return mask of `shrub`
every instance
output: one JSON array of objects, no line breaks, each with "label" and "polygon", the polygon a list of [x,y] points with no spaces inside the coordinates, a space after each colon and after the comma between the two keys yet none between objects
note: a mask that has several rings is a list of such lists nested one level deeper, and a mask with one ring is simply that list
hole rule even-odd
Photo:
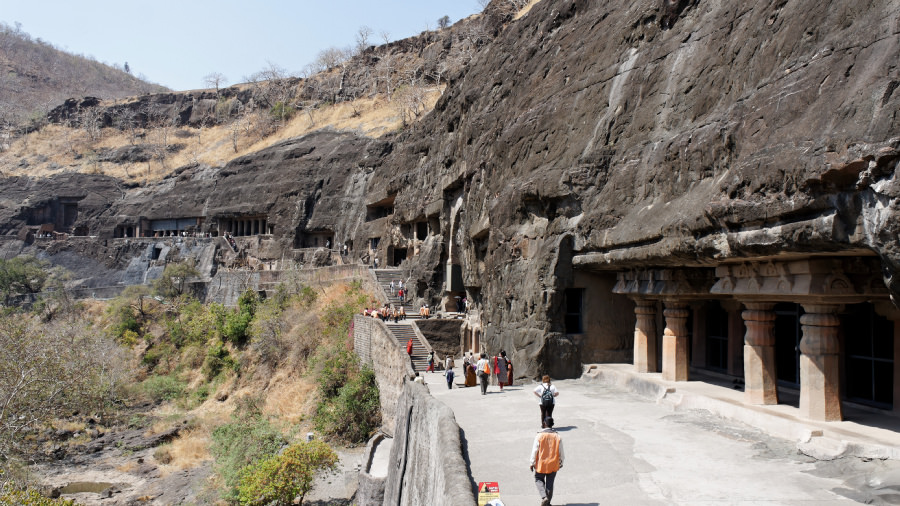
[{"label": "shrub", "polygon": [[274,106],[270,109],[270,113],[273,120],[285,121],[289,119],[293,116],[296,111],[295,108],[282,102],[276,102]]},{"label": "shrub", "polygon": [[181,307],[176,317],[167,322],[167,329],[171,340],[179,347],[192,344],[204,344],[210,339],[222,335],[226,311],[222,305],[214,303],[205,305],[196,300],[190,300]]},{"label": "shrub", "polygon": [[184,394],[186,386],[184,382],[174,375],[162,375],[158,376],[152,376],[148,378],[141,383],[141,390],[155,402],[169,401],[181,398]]},{"label": "shrub", "polygon": [[236,370],[236,362],[231,356],[228,350],[222,342],[217,340],[210,345],[207,351],[206,357],[203,363],[202,370],[208,380],[211,380],[227,369]]},{"label": "shrub", "polygon": [[229,489],[224,495],[226,499],[234,500],[238,498],[237,488],[242,470],[246,467],[276,454],[287,441],[280,431],[259,412],[258,401],[242,397],[233,413],[231,422],[218,427],[213,432],[210,450],[215,459],[215,467]]},{"label": "shrub", "polygon": [[252,337],[252,347],[264,364],[277,365],[287,354],[289,347],[287,341],[283,337],[285,330],[285,323],[282,315],[284,310],[279,304],[277,299],[273,298],[259,304],[254,317],[250,325],[249,332]]},{"label": "shrub", "polygon": [[328,445],[318,440],[291,445],[281,454],[248,466],[241,474],[238,487],[238,498],[242,505],[290,505],[299,495],[300,505],[313,484],[313,479],[318,471],[333,471],[336,467],[338,457]]},{"label": "shrub", "polygon": [[365,367],[349,379],[339,390],[336,397],[321,402],[317,408],[316,419],[316,428],[329,437],[349,443],[364,443],[369,437],[381,424],[379,393],[374,373],[370,368]]},{"label": "shrub", "polygon": [[168,341],[163,341],[152,345],[146,349],[141,359],[143,364],[147,366],[149,370],[160,372],[169,372],[172,368],[173,363],[176,351],[174,345]]},{"label": "shrub", "polygon": [[44,496],[34,489],[30,488],[21,489],[7,484],[0,487],[0,505],[31,506],[75,506],[75,502],[71,500],[61,499],[52,499]]},{"label": "shrub", "polygon": [[304,286],[299,292],[299,298],[301,302],[304,307],[308,307],[312,305],[316,301],[318,297],[318,293],[312,287],[308,286]]},{"label": "shrub", "polygon": [[238,299],[238,307],[236,311],[226,314],[223,332],[225,338],[234,343],[239,345],[244,343],[249,336],[248,332],[250,324],[254,317],[259,300],[257,294],[248,288]]},{"label": "shrub", "polygon": [[324,350],[316,360],[321,361],[321,369],[319,370],[317,379],[319,392],[324,399],[330,399],[337,396],[341,387],[347,383],[350,375],[354,370],[358,370],[358,358],[351,352],[341,349],[334,350],[329,354]]}]

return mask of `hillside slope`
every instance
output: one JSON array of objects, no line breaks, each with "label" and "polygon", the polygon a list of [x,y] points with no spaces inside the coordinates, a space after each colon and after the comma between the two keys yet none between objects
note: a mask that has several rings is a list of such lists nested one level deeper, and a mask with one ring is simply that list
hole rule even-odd
[{"label": "hillside slope", "polygon": [[165,87],[148,82],[118,68],[81,56],[67,53],[40,39],[34,39],[20,28],[0,23],[0,128],[4,129],[21,124],[28,119],[40,119],[51,109],[70,97],[92,96],[108,99],[122,98],[146,93],[167,91]]}]

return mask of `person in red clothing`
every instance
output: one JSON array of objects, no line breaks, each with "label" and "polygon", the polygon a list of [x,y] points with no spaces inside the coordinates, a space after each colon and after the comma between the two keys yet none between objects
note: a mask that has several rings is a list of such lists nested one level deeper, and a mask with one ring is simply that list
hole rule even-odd
[{"label": "person in red clothing", "polygon": [[493,369],[495,374],[496,374],[500,390],[502,391],[503,387],[506,383],[508,378],[508,361],[506,357],[506,352],[501,350],[500,355],[493,357]]},{"label": "person in red clothing", "polygon": [[408,355],[411,357],[413,349],[413,340],[411,337],[408,341],[406,348],[407,350]]}]

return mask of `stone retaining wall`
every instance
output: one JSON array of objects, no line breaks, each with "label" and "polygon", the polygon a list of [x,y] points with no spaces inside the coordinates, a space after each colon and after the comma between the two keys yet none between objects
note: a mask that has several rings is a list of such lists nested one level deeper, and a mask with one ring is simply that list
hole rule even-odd
[{"label": "stone retaining wall", "polygon": [[242,292],[249,288],[256,291],[275,289],[278,284],[317,286],[354,281],[361,281],[365,290],[372,292],[376,284],[375,280],[366,267],[358,264],[351,264],[310,269],[302,269],[259,271],[242,270],[218,271],[209,282],[198,282],[197,292],[203,293],[203,299],[207,302],[217,302],[227,306],[234,306]]},{"label": "stone retaining wall", "polygon": [[380,319],[355,315],[353,322],[353,332],[354,350],[360,358],[374,370],[378,385],[383,420],[382,431],[389,436],[394,435],[398,399],[402,394],[405,383],[414,378],[415,374],[408,355],[395,341],[386,325]]},{"label": "stone retaining wall", "polygon": [[[427,386],[417,380],[405,350],[394,341],[386,325],[380,320],[357,315],[353,323],[353,338],[355,352],[374,369],[380,392],[383,420],[383,432],[394,437],[389,461],[387,477],[384,481],[383,504],[398,505],[475,506],[475,498],[471,479],[463,455],[459,426],[451,409],[431,396]],[[377,492],[369,490],[374,483],[367,483],[367,497],[382,497]]]}]

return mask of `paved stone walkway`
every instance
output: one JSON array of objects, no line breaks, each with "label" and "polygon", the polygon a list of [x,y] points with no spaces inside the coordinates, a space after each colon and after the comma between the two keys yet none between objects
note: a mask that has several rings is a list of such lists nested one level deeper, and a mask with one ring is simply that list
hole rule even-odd
[{"label": "paved stone walkway", "polygon": [[[771,437],[752,427],[725,420],[702,410],[676,411],[615,387],[576,380],[554,382],[560,391],[554,417],[565,446],[566,462],[557,477],[553,505],[660,504],[720,505],[727,504],[849,504],[854,499],[872,498],[847,486],[848,476],[822,468],[823,464],[798,453],[793,442]],[[455,387],[449,391],[441,373],[423,375],[433,395],[452,408],[463,431],[474,481],[499,481],[501,499],[506,506],[535,505],[540,503],[529,467],[529,456],[534,434],[540,428],[538,400],[532,393],[535,384],[506,387],[502,393],[493,385],[483,397],[478,387],[463,388],[459,368]]]}]

